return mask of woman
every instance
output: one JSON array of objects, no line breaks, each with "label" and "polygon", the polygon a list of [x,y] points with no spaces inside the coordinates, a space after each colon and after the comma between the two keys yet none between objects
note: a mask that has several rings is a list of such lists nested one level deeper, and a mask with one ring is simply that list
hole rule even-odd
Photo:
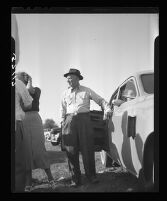
[{"label": "woman", "polygon": [[48,177],[49,183],[54,190],[55,186],[55,182],[50,169],[50,165],[49,160],[45,146],[45,141],[43,127],[42,120],[38,112],[39,112],[39,100],[41,92],[41,90],[37,87],[33,87],[32,84],[32,80],[30,76],[26,74],[24,74],[25,80],[28,80],[27,89],[28,87],[29,92],[33,99],[32,106],[32,108],[28,110],[25,110],[26,113],[25,118],[23,122],[26,134],[25,144],[26,148],[26,187],[25,191],[31,191],[32,187],[32,170],[35,169],[39,168],[44,169]]}]

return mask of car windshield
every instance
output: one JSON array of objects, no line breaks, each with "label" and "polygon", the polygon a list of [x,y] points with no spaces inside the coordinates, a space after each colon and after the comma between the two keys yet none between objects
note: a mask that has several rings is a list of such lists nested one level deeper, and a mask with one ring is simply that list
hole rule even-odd
[{"label": "car windshield", "polygon": [[143,74],[141,75],[141,79],[143,86],[145,92],[149,94],[153,94],[154,92],[154,74],[152,73],[148,74]]}]

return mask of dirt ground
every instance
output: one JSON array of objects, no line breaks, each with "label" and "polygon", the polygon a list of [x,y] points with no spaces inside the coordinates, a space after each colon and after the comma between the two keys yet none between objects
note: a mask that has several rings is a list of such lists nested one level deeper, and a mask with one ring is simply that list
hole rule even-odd
[{"label": "dirt ground", "polygon": [[53,190],[49,187],[47,181],[47,177],[45,173],[42,169],[39,169],[33,170],[33,178],[34,190],[31,192],[48,192],[52,193],[57,192],[141,192],[141,189],[139,189],[138,181],[137,178],[130,174],[124,171],[119,168],[106,168],[102,165],[99,152],[95,153],[96,166],[97,178],[99,179],[99,183],[95,184],[89,184],[86,179],[84,174],[84,170],[81,156],[80,159],[80,164],[82,175],[82,186],[76,188],[74,187],[70,187],[69,183],[70,181],[70,174],[68,168],[66,157],[64,152],[62,152],[59,146],[53,146],[49,143],[51,142],[46,142],[46,149],[47,149],[51,164],[51,170],[54,177],[55,181],[57,181],[57,187]]}]

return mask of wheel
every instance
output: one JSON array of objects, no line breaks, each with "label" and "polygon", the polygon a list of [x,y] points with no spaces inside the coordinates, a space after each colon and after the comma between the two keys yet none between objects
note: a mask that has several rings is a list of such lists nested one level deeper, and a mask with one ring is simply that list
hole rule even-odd
[{"label": "wheel", "polygon": [[54,146],[56,146],[60,143],[56,142],[52,142],[51,140],[51,144]]},{"label": "wheel", "polygon": [[140,170],[139,178],[141,183],[140,184],[144,186],[145,191],[153,191],[154,189],[154,156],[153,152],[154,148],[154,137],[151,133],[151,135],[146,142],[144,148],[143,163],[143,167],[141,171]]},{"label": "wheel", "polygon": [[145,180],[145,187],[147,191],[152,191],[154,184],[154,164],[153,149],[151,144],[150,146],[148,146],[146,150],[147,152],[145,157],[144,158],[144,167],[143,171]]},{"label": "wheel", "polygon": [[108,155],[106,151],[102,150],[100,153],[101,159],[102,164],[106,167],[112,167],[113,165],[113,161]]},{"label": "wheel", "polygon": [[61,140],[61,139],[60,135],[59,135],[56,140],[57,141],[52,141],[51,139],[51,144],[54,146],[56,146],[60,144]]}]

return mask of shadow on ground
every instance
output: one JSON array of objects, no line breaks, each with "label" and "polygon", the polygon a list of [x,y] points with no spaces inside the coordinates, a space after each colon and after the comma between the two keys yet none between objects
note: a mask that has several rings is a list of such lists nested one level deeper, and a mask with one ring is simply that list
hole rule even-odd
[{"label": "shadow on ground", "polygon": [[128,173],[122,172],[121,171],[117,169],[116,171],[105,171],[101,173],[97,173],[97,177],[99,181],[100,182],[96,184],[92,184],[88,183],[88,182],[84,175],[82,173],[82,186],[75,188],[77,187],[70,187],[70,177],[66,178],[63,178],[58,181],[57,182],[57,186],[53,191],[50,187],[42,188],[40,190],[40,186],[32,192],[48,192],[52,193],[57,192],[138,192],[140,191],[138,187],[138,185],[137,178],[133,176]]},{"label": "shadow on ground", "polygon": [[95,184],[90,184],[85,177],[85,173],[84,171],[83,164],[81,156],[80,157],[80,166],[82,174],[82,186],[76,188],[70,186],[70,174],[69,170],[66,156],[65,152],[62,152],[60,146],[53,146],[49,143],[47,141],[46,146],[51,165],[51,170],[53,175],[56,182],[56,187],[53,191],[48,184],[47,181],[46,175],[43,170],[39,169],[33,170],[33,172],[32,176],[34,179],[34,188],[33,193],[38,192],[47,192],[51,193],[62,192],[141,192],[138,185],[138,181],[136,177],[124,171],[118,167],[112,168],[106,168],[102,165],[100,156],[99,152],[95,152],[96,170],[99,183]]},{"label": "shadow on ground", "polygon": [[58,163],[62,163],[66,162],[66,157],[65,152],[55,151],[47,151],[49,157],[50,163],[51,164]]}]

